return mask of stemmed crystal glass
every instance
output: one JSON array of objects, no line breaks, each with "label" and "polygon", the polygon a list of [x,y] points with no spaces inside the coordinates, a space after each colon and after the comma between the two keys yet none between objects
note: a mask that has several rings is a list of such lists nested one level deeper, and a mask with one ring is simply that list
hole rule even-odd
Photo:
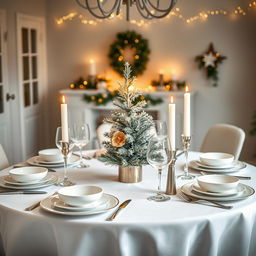
[{"label": "stemmed crystal glass", "polygon": [[75,183],[69,180],[67,174],[67,167],[68,169],[67,163],[68,157],[72,152],[74,145],[70,139],[67,140],[69,141],[63,141],[62,138],[62,128],[60,127],[58,127],[56,131],[56,135],[55,140],[56,145],[60,150],[63,156],[64,160],[64,176],[63,180],[58,183],[58,185],[63,186],[70,186],[75,184]]},{"label": "stemmed crystal glass", "polygon": [[167,136],[167,126],[165,121],[155,120],[154,119],[154,123],[153,130],[154,128],[153,134],[157,136]]},{"label": "stemmed crystal glass", "polygon": [[157,194],[146,199],[150,200],[155,201],[157,202],[170,200],[170,197],[165,195],[161,192],[161,182],[162,170],[169,165],[172,159],[172,153],[170,147],[169,139],[164,135],[158,135],[160,136],[156,136],[152,137],[149,143],[147,153],[147,160],[150,165],[158,171],[158,179],[159,181]]},{"label": "stemmed crystal glass", "polygon": [[74,145],[78,147],[80,152],[80,162],[78,166],[76,167],[80,168],[83,168],[88,167],[90,166],[85,163],[84,162],[82,153],[82,149],[89,143],[90,139],[90,134],[89,125],[86,123],[83,123],[79,124],[75,124],[73,125],[70,133],[71,139],[71,140],[74,144]]}]

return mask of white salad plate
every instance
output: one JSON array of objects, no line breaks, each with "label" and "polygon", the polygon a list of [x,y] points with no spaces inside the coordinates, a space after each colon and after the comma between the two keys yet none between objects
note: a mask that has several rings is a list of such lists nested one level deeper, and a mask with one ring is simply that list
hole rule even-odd
[{"label": "white salad plate", "polygon": [[245,199],[249,197],[255,193],[254,189],[247,185],[240,183],[239,182],[239,187],[243,187],[240,189],[242,190],[241,193],[225,196],[211,196],[198,193],[194,191],[194,185],[193,187],[194,182],[190,183],[188,183],[182,186],[181,188],[181,192],[191,197],[198,199],[203,199],[217,201],[235,201]]},{"label": "white salad plate", "polygon": [[189,162],[189,167],[196,170],[201,171],[207,172],[220,173],[227,173],[236,172],[240,170],[245,168],[246,166],[245,162],[237,161],[237,163],[234,167],[230,168],[221,169],[217,168],[210,168],[208,167],[206,168],[198,165],[196,160],[194,160]]},{"label": "white salad plate", "polygon": [[40,184],[48,182],[52,179],[52,175],[48,173],[43,179],[29,182],[18,182],[11,177],[10,175],[6,176],[4,176],[4,180],[6,184],[14,185],[16,186],[20,186],[33,185]]},{"label": "white salad plate", "polygon": [[11,184],[7,184],[6,181],[5,182],[7,176],[1,176],[0,179],[0,187],[9,188],[9,189],[28,190],[40,188],[50,186],[56,183],[58,179],[58,177],[53,174],[48,174],[50,177],[48,181],[37,184],[29,185],[19,185],[19,186]]},{"label": "white salad plate", "polygon": [[207,191],[200,187],[196,181],[192,186],[192,190],[198,193],[208,196],[218,196],[222,197],[223,196],[228,196],[242,194],[245,188],[244,186],[239,184],[236,189],[229,190],[217,193],[218,192],[213,192]]},{"label": "white salad plate", "polygon": [[56,214],[70,216],[81,216],[92,215],[106,212],[112,209],[118,205],[119,201],[115,196],[108,194],[103,194],[103,198],[107,199],[106,200],[105,204],[102,205],[102,207],[97,208],[93,208],[90,210],[83,210],[73,211],[61,209],[54,206],[54,198],[58,197],[56,196],[52,196],[45,199],[40,202],[40,205],[45,211]]},{"label": "white salad plate", "polygon": [[228,169],[233,168],[238,165],[238,161],[233,161],[231,164],[223,166],[213,166],[207,165],[201,162],[199,161],[201,160],[196,160],[198,161],[195,161],[197,165],[204,168],[215,169]]},{"label": "white salad plate", "polygon": [[[38,166],[54,168],[63,167],[64,163],[62,162],[57,164],[53,164],[45,163],[44,164],[39,162],[38,159],[40,159],[39,156],[35,156],[30,158],[27,160],[27,163],[31,165]],[[72,155],[68,158],[68,165],[73,165],[79,162],[80,158],[78,157],[80,156]]]},{"label": "white salad plate", "polygon": [[81,206],[73,206],[69,205],[59,199],[58,195],[57,195],[52,198],[52,202],[54,207],[64,210],[71,211],[86,211],[94,209],[100,209],[103,207],[105,207],[105,205],[109,199],[109,196],[105,194],[103,194],[103,196],[98,200],[91,203]]}]

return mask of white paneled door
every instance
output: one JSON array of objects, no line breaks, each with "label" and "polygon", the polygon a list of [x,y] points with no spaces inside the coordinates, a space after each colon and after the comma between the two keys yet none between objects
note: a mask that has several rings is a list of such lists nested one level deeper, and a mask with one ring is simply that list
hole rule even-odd
[{"label": "white paneled door", "polygon": [[17,40],[19,84],[20,108],[21,137],[22,157],[25,159],[36,154],[39,149],[44,147],[47,141],[47,125],[45,121],[46,119],[46,103],[45,98],[47,90],[46,86],[47,76],[46,78],[45,43],[45,21],[43,18],[28,16],[29,15],[17,14]]},{"label": "white paneled door", "polygon": [[10,104],[15,98],[14,94],[10,94],[7,78],[7,45],[6,16],[4,10],[0,10],[0,141],[7,155],[10,156],[12,153],[13,146],[12,137],[12,131],[10,119]]}]

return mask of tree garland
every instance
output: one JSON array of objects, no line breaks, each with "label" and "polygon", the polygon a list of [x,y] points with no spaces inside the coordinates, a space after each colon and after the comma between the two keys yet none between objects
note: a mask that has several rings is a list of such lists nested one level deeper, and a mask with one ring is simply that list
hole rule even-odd
[{"label": "tree garland", "polygon": [[[118,91],[113,91],[111,92],[107,91],[103,93],[99,93],[92,95],[84,95],[84,100],[89,103],[93,103],[98,106],[101,105],[105,105],[108,103],[113,101],[118,95]],[[154,106],[155,105],[160,104],[163,102],[162,98],[154,98],[149,95],[138,95],[135,99],[133,103],[134,104],[136,104],[141,101],[146,101],[147,105],[146,107],[148,107],[150,105]]]},{"label": "tree garland", "polygon": [[118,72],[121,76],[123,73],[123,69],[125,60],[123,54],[126,47],[129,47],[135,50],[134,56],[134,63],[131,63],[132,71],[132,75],[137,76],[141,74],[145,71],[147,63],[149,59],[150,50],[148,44],[148,40],[143,38],[142,36],[134,31],[129,31],[125,32],[121,32],[117,34],[116,39],[110,46],[108,57],[110,58],[110,64],[116,72]]}]

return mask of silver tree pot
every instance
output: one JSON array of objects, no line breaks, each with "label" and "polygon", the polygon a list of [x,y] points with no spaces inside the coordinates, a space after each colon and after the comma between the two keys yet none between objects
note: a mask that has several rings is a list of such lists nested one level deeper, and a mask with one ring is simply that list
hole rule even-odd
[{"label": "silver tree pot", "polygon": [[129,183],[137,183],[142,181],[142,166],[127,166],[125,167],[119,166],[119,180],[120,182]]}]

